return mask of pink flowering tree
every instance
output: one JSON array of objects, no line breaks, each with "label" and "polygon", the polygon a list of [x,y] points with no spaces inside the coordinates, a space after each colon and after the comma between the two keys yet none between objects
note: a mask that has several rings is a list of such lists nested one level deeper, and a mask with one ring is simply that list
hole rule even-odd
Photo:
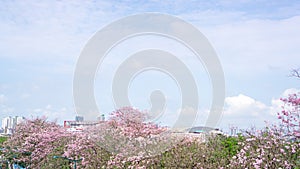
[{"label": "pink flowering tree", "polygon": [[110,125],[120,129],[121,134],[125,135],[126,136],[134,138],[143,137],[150,137],[151,135],[155,135],[159,134],[164,131],[165,131],[165,128],[160,127],[157,125],[151,122],[147,122],[147,112],[143,112],[137,109],[130,107],[125,107],[120,109],[119,109],[111,113],[111,117],[109,121]]},{"label": "pink flowering tree", "polygon": [[4,147],[6,157],[15,163],[24,163],[31,166],[31,168],[40,167],[50,161],[51,161],[50,155],[53,153],[61,153],[60,147],[68,140],[64,139],[68,136],[68,133],[61,127],[53,122],[47,122],[45,118],[36,118],[38,119],[28,120],[18,125],[14,134],[5,142]]},{"label": "pink flowering tree", "polygon": [[111,154],[96,143],[94,139],[91,138],[89,134],[90,130],[85,130],[85,132],[79,132],[71,133],[69,139],[68,143],[64,146],[64,152],[62,156],[71,159],[77,160],[81,159],[80,163],[78,163],[78,167],[83,168],[100,168],[106,165],[108,160],[109,160]]},{"label": "pink flowering tree", "polygon": [[44,118],[38,118],[31,120],[27,120],[17,126],[16,131],[8,140],[4,145],[4,151],[3,153],[8,160],[12,163],[18,163],[31,168],[59,168],[64,167],[68,168],[73,165],[72,161],[69,161],[63,158],[54,159],[53,157],[56,156],[65,157],[72,160],[79,159],[83,159],[78,163],[78,167],[83,168],[98,168],[105,165],[109,159],[110,154],[99,146],[91,139],[90,139],[88,134],[82,133],[75,133],[69,132],[64,128],[53,122],[49,122]]},{"label": "pink flowering tree", "polygon": [[285,130],[286,135],[289,136],[295,137],[299,139],[300,137],[300,97],[300,93],[296,93],[298,94],[292,94],[287,98],[281,98],[281,99],[284,103],[284,105],[282,106],[282,110],[279,114],[278,112],[278,117],[281,121]]},{"label": "pink flowering tree", "polygon": [[107,167],[110,168],[120,167],[121,168],[136,167],[141,164],[139,162],[145,159],[151,159],[151,156],[155,155],[159,150],[163,150],[163,146],[165,146],[167,142],[167,137],[161,134],[166,131],[166,128],[161,127],[151,122],[147,122],[147,112],[143,112],[137,109],[130,107],[124,107],[111,113],[111,117],[107,122],[100,124],[92,129],[89,129],[92,137],[97,140],[99,145],[107,150],[112,153],[110,160]]},{"label": "pink flowering tree", "polygon": [[[16,131],[12,136],[5,144],[5,156],[13,163],[22,163],[33,168],[55,168],[63,166],[68,167],[72,166],[72,162],[65,159],[83,159],[76,165],[81,168],[99,168],[105,166],[113,168],[117,166],[124,167],[124,163],[131,165],[145,157],[150,159],[151,151],[161,148],[157,146],[159,141],[167,140],[158,135],[167,130],[152,123],[146,121],[146,113],[130,107],[126,107],[115,111],[111,114],[111,118],[107,121],[95,126],[83,129],[83,132],[69,132],[64,128],[53,122],[49,122],[44,118],[38,118],[26,121],[17,126]],[[54,159],[53,156],[67,157],[63,158]]]},{"label": "pink flowering tree", "polygon": [[[267,127],[265,131],[259,131],[255,133],[248,132],[249,136],[246,136],[246,140],[238,144],[243,148],[231,159],[231,162],[229,168],[253,168],[257,169],[264,168],[288,168],[286,169],[299,168],[300,166],[300,162],[299,158],[300,152],[300,144],[299,140],[300,136],[300,93],[294,93],[285,98],[281,98],[281,101],[284,103],[282,107],[282,111],[277,113],[279,119],[281,123],[280,127],[275,126]],[[292,76],[300,78],[299,70],[294,69],[292,72]]]},{"label": "pink flowering tree", "polygon": [[[281,98],[281,102],[282,100],[284,104],[282,107],[282,111],[278,113],[278,117],[281,121],[284,128],[284,132],[286,133],[286,136],[298,139],[300,138],[300,92],[292,94],[291,94],[286,98]],[[300,79],[300,76],[299,69],[293,69],[291,72],[291,76],[293,76]]]},{"label": "pink flowering tree", "polygon": [[[300,143],[296,142],[289,142],[279,136],[276,130],[271,129],[267,132],[259,133],[246,137],[246,142],[243,136],[241,139],[229,138],[225,136],[213,136],[204,143],[196,137],[189,135],[190,137],[167,132],[167,129],[147,121],[147,112],[143,112],[131,107],[124,107],[111,113],[111,117],[108,121],[100,122],[98,125],[84,128],[82,132],[69,132],[64,128],[53,122],[49,122],[44,119],[39,118],[26,121],[17,126],[16,132],[4,144],[3,155],[13,163],[18,163],[31,168],[72,168],[74,163],[66,159],[83,159],[77,163],[78,168],[179,168],[269,168],[293,168],[300,165],[299,156]],[[54,159],[53,156],[66,157]]]},{"label": "pink flowering tree", "polygon": [[231,160],[229,168],[253,168],[257,169],[268,168],[281,168],[290,169],[299,167],[300,165],[299,157],[300,153],[299,148],[300,150],[300,143],[296,142],[291,142],[286,140],[282,138],[275,126],[271,127],[273,128],[268,128],[267,127],[265,131],[261,131],[253,135],[246,136],[245,140],[238,143],[242,148]]}]

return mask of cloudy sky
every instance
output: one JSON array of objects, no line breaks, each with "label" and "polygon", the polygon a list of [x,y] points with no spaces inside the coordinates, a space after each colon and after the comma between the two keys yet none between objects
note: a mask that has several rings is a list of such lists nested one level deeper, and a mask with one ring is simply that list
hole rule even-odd
[{"label": "cloudy sky", "polygon": [[[64,120],[73,120],[76,114],[74,107],[72,90],[74,69],[81,51],[87,42],[98,30],[111,23],[126,16],[147,12],[155,12],[168,14],[176,16],[194,25],[206,36],[216,52],[222,65],[225,77],[226,89],[226,96],[223,114],[218,127],[227,128],[231,125],[247,128],[253,126],[260,127],[264,125],[264,121],[276,121],[276,112],[280,110],[281,103],[278,99],[291,93],[299,91],[300,80],[289,77],[291,69],[300,67],[300,3],[296,1],[269,1],[265,0],[255,1],[248,0],[236,1],[223,0],[215,1],[186,1],[182,0],[168,1],[57,1],[10,1],[2,0],[0,7],[0,98],[0,118],[17,115],[26,117],[45,116],[52,120],[57,119],[60,123]],[[149,47],[154,48],[160,48],[179,55],[189,55],[183,50],[176,52],[181,47],[167,38],[146,36],[141,38],[137,37],[121,44],[108,54],[97,74],[95,81],[95,95],[100,112],[107,115],[114,109],[111,97],[111,80],[119,64],[133,51]],[[145,72],[133,81],[128,92],[133,105],[141,109],[149,108],[149,95],[153,89],[165,90],[167,101],[166,116],[160,121],[167,123],[176,119],[176,112],[180,103],[180,92],[172,79],[166,75],[159,72]],[[199,113],[196,125],[204,124],[211,102],[211,85],[207,74],[201,64],[196,64],[192,57],[178,56],[192,71],[198,85],[200,100]]]}]

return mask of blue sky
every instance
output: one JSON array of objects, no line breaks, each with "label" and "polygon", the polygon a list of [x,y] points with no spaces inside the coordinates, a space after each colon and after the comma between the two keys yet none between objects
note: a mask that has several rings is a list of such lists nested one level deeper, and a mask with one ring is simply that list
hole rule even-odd
[{"label": "blue sky", "polygon": [[[290,92],[296,92],[299,88],[299,80],[288,76],[291,69],[300,67],[299,59],[300,47],[300,3],[296,1],[254,1],[250,0],[236,1],[223,0],[217,1],[154,1],[64,1],[0,1],[0,60],[0,118],[10,115],[19,115],[27,117],[44,115],[51,119],[56,119],[60,122],[66,119],[73,119],[76,114],[74,110],[72,90],[73,74],[77,60],[81,50],[92,35],[106,25],[125,16],[146,12],[158,12],[174,15],[191,23],[199,29],[208,39],[216,50],[224,70],[226,85],[226,96],[223,116],[219,126],[225,128],[232,124],[245,128],[253,125],[262,126],[264,120],[275,121],[274,112],[279,111],[280,103],[279,98]],[[149,85],[152,79],[158,78],[160,88],[165,89],[169,99],[169,111],[177,112],[175,107],[180,101],[176,100],[179,96],[176,86],[167,76],[153,73],[143,75],[133,83],[130,89],[132,100],[136,107],[147,110],[147,92],[158,86]],[[122,52],[130,52],[124,44],[111,54],[111,60],[108,56],[102,69],[98,71],[95,93],[101,111],[106,114],[113,109],[113,105],[110,101],[109,83],[103,83],[113,77],[113,67],[122,60]],[[203,102],[200,108],[204,117],[209,108],[210,86],[205,70],[193,64],[193,60],[185,60],[192,70],[195,74]],[[172,45],[166,46],[167,50],[173,47],[172,42],[153,37],[134,39],[126,45],[145,47],[156,41],[165,42]],[[198,117],[198,124],[203,124],[203,118]],[[146,86],[146,91],[139,86]],[[171,119],[175,118],[173,114]]]}]

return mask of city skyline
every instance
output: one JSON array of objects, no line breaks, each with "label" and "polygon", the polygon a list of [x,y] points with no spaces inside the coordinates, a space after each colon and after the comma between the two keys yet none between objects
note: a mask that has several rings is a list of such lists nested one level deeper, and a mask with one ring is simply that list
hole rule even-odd
[{"label": "city skyline", "polygon": [[1,121],[1,129],[4,130],[0,133],[9,134],[13,134],[15,129],[17,125],[21,123],[21,122],[25,120],[25,118],[24,117],[16,116],[10,116],[3,118]]}]

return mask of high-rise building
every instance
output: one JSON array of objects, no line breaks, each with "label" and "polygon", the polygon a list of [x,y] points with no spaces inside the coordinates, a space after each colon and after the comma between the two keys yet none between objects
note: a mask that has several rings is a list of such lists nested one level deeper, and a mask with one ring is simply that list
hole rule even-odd
[{"label": "high-rise building", "polygon": [[8,134],[13,134],[14,131],[16,127],[16,125],[21,123],[21,122],[25,120],[25,118],[23,117],[17,116],[13,117],[9,116],[2,119],[2,125],[3,133]]},{"label": "high-rise building", "polygon": [[79,122],[83,122],[84,121],[84,117],[82,116],[76,116],[75,119],[75,121]]},{"label": "high-rise building", "polygon": [[97,117],[97,120],[100,121],[105,121],[105,115],[103,113],[101,116]]}]

